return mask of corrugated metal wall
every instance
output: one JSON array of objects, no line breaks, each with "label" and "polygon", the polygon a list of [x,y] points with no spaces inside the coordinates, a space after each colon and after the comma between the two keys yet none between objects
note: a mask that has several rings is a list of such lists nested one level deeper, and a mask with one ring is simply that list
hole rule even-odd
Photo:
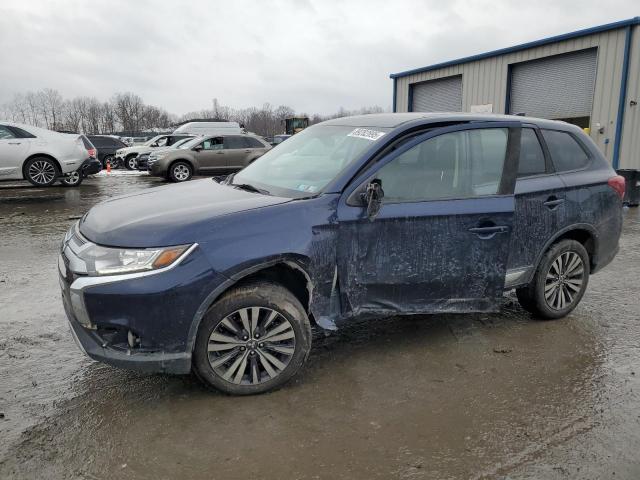
[{"label": "corrugated metal wall", "polygon": [[[625,28],[619,29],[567,40],[498,56],[397,78],[396,103],[396,112],[408,112],[408,84],[455,75],[463,74],[463,111],[470,111],[471,105],[493,104],[493,113],[505,113],[508,70],[509,64],[595,47],[598,47],[598,61],[593,106],[591,135],[608,159],[612,160],[625,40]],[[639,133],[640,118],[637,112],[640,107],[629,107],[627,102],[625,129],[620,166],[624,165],[628,168],[640,168],[640,140],[628,137],[637,137]],[[638,98],[640,69],[637,58],[640,54],[639,30],[636,25],[633,40],[634,44],[633,59],[629,69],[629,80],[628,99]],[[601,135],[594,126],[597,122],[605,128]],[[635,108],[635,113],[630,112]]]},{"label": "corrugated metal wall", "polygon": [[[626,107],[625,108],[622,137],[620,156],[620,168],[629,168],[640,169],[640,26],[635,26],[632,35],[632,39],[627,89]],[[634,106],[629,103],[633,101],[638,103]]]}]

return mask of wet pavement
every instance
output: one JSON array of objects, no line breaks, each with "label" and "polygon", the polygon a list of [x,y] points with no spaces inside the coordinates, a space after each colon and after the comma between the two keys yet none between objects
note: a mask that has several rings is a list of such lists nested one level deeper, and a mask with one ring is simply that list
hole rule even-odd
[{"label": "wet pavement", "polygon": [[56,264],[59,242],[71,223],[96,203],[111,196],[160,185],[162,181],[143,175],[114,174],[88,180],[79,189],[35,189],[22,184],[0,186],[0,479],[44,478],[129,479],[365,478],[432,479],[477,478],[539,479],[543,478],[640,479],[640,211],[627,210],[620,253],[610,266],[591,278],[587,293],[578,308],[565,320],[542,322],[533,319],[508,295],[500,314],[430,316],[363,321],[327,338],[318,332],[307,367],[296,380],[275,393],[239,398],[208,392],[191,376],[143,375],[113,368],[85,359],[72,341],[59,297]]}]

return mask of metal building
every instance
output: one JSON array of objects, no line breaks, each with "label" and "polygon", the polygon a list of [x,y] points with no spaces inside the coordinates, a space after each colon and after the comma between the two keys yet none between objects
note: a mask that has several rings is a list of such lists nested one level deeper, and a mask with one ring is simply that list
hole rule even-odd
[{"label": "metal building", "polygon": [[520,113],[536,117],[563,120],[588,128],[591,136],[615,168],[640,169],[640,38],[640,16],[631,19],[612,23],[455,60],[390,75],[393,80],[393,110],[399,112],[424,111],[464,111],[471,112]]}]

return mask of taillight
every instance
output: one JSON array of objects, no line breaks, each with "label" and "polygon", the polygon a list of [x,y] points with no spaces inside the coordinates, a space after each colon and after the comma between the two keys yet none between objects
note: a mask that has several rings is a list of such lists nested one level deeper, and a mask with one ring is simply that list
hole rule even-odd
[{"label": "taillight", "polygon": [[614,189],[620,198],[623,199],[625,192],[625,178],[619,175],[615,175],[617,176],[611,177],[608,181],[608,185],[613,189]]},{"label": "taillight", "polygon": [[95,158],[96,156],[96,149],[94,148],[87,150],[90,157]]}]

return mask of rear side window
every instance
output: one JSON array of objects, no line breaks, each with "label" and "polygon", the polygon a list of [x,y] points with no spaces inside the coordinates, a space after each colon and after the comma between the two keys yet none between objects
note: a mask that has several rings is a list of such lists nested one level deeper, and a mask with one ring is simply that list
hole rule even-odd
[{"label": "rear side window", "polygon": [[12,139],[16,138],[16,135],[10,130],[7,127],[0,125],[0,140],[7,139]]},{"label": "rear side window", "polygon": [[240,149],[247,148],[243,137],[237,136],[228,136],[224,138],[224,149]]},{"label": "rear side window", "polygon": [[109,144],[108,140],[104,137],[94,136],[88,136],[89,141],[95,146],[99,148],[99,147],[108,146]]},{"label": "rear side window", "polygon": [[518,173],[518,177],[524,177],[546,173],[545,158],[540,143],[534,130],[530,128],[523,128],[521,132],[521,141],[519,162]]},{"label": "rear side window", "polygon": [[251,137],[245,137],[245,141],[247,145],[248,148],[265,148],[265,147],[260,141],[255,138]]},{"label": "rear side window", "polygon": [[589,162],[589,158],[586,152],[570,134],[564,132],[549,130],[543,130],[543,135],[556,170],[559,172],[581,169],[587,166]]},{"label": "rear side window", "polygon": [[16,136],[18,138],[36,138],[34,135],[20,128],[13,126],[14,127],[9,127],[13,132]]}]

